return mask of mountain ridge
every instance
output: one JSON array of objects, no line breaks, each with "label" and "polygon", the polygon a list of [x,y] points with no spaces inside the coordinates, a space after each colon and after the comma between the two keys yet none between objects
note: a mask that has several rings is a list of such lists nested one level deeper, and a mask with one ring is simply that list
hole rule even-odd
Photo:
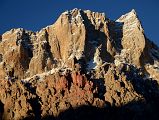
[{"label": "mountain ridge", "polygon": [[12,29],[2,35],[0,45],[0,90],[2,93],[0,96],[0,102],[3,106],[3,119],[21,119],[31,115],[36,119],[40,119],[46,115],[51,115],[55,117],[59,115],[63,111],[71,108],[75,108],[81,105],[85,105],[108,109],[106,106],[115,107],[120,107],[132,101],[142,101],[147,108],[135,110],[131,104],[128,108],[134,115],[138,115],[138,110],[141,114],[145,111],[152,115],[154,115],[148,110],[149,104],[156,113],[156,109],[154,106],[159,96],[158,84],[159,80],[159,48],[145,36],[143,28],[135,10],[133,10],[114,21],[106,17],[104,13],[94,12],[87,10],[82,10],[77,8],[61,14],[55,23],[42,29],[38,32],[27,31],[22,28],[16,29]]},{"label": "mountain ridge", "polygon": [[[147,49],[145,43],[150,40],[145,37],[143,28],[136,14],[135,10],[133,10],[125,15],[123,15],[113,23],[112,21],[105,17],[106,16],[102,13],[98,13],[89,11],[90,10],[83,11],[80,9],[75,8],[74,10],[64,12],[61,15],[54,24],[46,27],[41,30],[40,31],[35,33],[30,31],[27,31],[23,29],[12,30],[5,33],[2,36],[3,42],[6,38],[8,33],[12,31],[17,31],[21,32],[22,35],[26,31],[26,36],[31,37],[27,34],[31,34],[33,38],[36,45],[39,41],[35,39],[41,39],[43,38],[37,38],[44,35],[46,40],[43,41],[47,43],[46,44],[50,45],[52,41],[47,41],[54,38],[56,46],[52,46],[52,44],[50,49],[49,54],[52,54],[48,59],[54,54],[54,58],[56,59],[60,59],[64,62],[68,61],[64,59],[70,59],[72,57],[76,57],[76,59],[80,59],[83,53],[83,52],[88,51],[83,47],[86,45],[90,46],[94,52],[93,55],[95,52],[96,47],[100,46],[98,44],[102,45],[101,50],[102,54],[104,54],[102,59],[106,62],[110,61],[113,62],[114,56],[115,54],[120,53],[122,49],[127,51],[131,58],[127,58],[128,63],[133,64],[140,67],[143,63],[141,60],[141,63],[139,58],[140,58],[142,53],[147,51],[143,50]],[[101,31],[98,29],[102,29],[101,32],[96,34],[100,34],[101,38],[97,36],[92,37],[88,37],[91,36],[89,34],[95,34],[96,28],[99,32]],[[87,52],[85,58],[88,59],[93,59],[93,56],[87,56]],[[89,28],[91,25],[91,24],[95,24],[95,26],[92,25],[91,29],[95,29],[89,32]],[[147,61],[151,61],[151,57],[147,54],[148,58],[149,57]],[[97,24],[105,25],[104,26],[104,28],[98,28],[101,26]],[[63,32],[59,31],[58,27],[60,27],[60,25]],[[98,40],[100,41],[94,40],[87,40],[87,38],[90,39],[100,39]],[[68,24],[71,24],[72,28],[69,28]],[[77,28],[78,30],[78,25],[76,24],[80,24],[80,27],[78,31]],[[72,54],[71,51],[66,51],[68,50],[72,50],[71,46],[73,49]],[[68,40],[64,40],[66,36],[67,38],[68,36]],[[33,46],[34,42],[29,45]],[[67,42],[71,44],[67,46]],[[63,25],[62,20],[64,20],[64,24]],[[135,52],[131,50],[134,48]],[[107,59],[103,57],[108,56]],[[86,62],[91,62],[88,60],[86,60]],[[59,36],[58,40],[55,39]],[[75,29],[75,34],[74,31],[71,30]],[[50,30],[51,34],[48,34]],[[105,47],[104,44],[108,44]],[[63,48],[67,50],[59,49]],[[69,58],[68,54],[70,54],[70,58]],[[87,29],[88,24],[90,25]],[[85,23],[84,24],[85,21],[89,23]],[[112,29],[112,31],[110,30],[108,29]],[[29,43],[25,43],[23,44],[27,44]],[[88,33],[88,36],[86,36],[87,34]],[[138,39],[139,41],[135,40]],[[98,46],[96,46],[97,43]],[[19,34],[21,33],[16,33]],[[63,35],[60,34],[65,34]],[[132,35],[129,34],[134,34]],[[49,38],[46,37],[51,37]],[[142,37],[140,38],[137,37]],[[77,45],[79,44],[80,46]],[[89,45],[92,44],[91,46]],[[135,53],[134,55],[132,54]]]}]

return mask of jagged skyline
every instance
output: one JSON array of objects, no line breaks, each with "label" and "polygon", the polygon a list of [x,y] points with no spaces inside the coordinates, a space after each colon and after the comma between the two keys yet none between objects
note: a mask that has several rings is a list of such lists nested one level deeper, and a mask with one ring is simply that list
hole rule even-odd
[{"label": "jagged skyline", "polygon": [[135,10],[128,12],[123,15],[116,21],[109,19],[102,12],[94,12],[90,10],[72,9],[73,10],[63,12],[55,23],[46,27],[35,33],[24,29],[23,28],[13,29],[4,33],[0,39],[0,95],[0,120],[34,120],[88,120],[117,120],[127,119],[132,120],[136,119],[153,120],[157,120],[159,117],[158,113],[159,109],[158,98],[159,100],[159,48],[146,37],[144,33],[144,29],[141,24],[140,20]]},{"label": "jagged skyline", "polygon": [[93,1],[91,4],[89,1],[85,1],[73,0],[68,3],[70,4],[65,4],[65,0],[53,1],[47,1],[43,0],[39,1],[36,0],[32,1],[31,0],[25,1],[16,0],[12,1],[6,0],[1,0],[0,3],[0,13],[3,19],[1,19],[0,24],[0,34],[2,34],[6,31],[10,30],[12,28],[18,28],[20,27],[26,29],[35,31],[39,31],[41,28],[45,27],[49,24],[53,24],[61,13],[66,10],[69,10],[74,8],[89,9],[96,12],[96,11],[103,12],[110,18],[112,19],[116,19],[123,14],[134,9],[136,10],[144,28],[147,37],[159,45],[158,37],[158,33],[157,33],[159,25],[157,22],[159,20],[159,16],[157,15],[157,11],[159,11],[158,5],[158,1],[157,0],[149,1],[134,1],[136,2],[124,1],[114,2],[109,0],[106,2],[103,0]]}]

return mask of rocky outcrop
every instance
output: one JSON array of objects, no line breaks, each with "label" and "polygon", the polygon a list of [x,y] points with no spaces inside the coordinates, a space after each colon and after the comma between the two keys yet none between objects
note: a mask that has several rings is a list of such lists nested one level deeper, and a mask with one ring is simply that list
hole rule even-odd
[{"label": "rocky outcrop", "polygon": [[[47,76],[44,81],[39,81],[38,77],[33,78],[30,82],[11,81],[7,81],[1,80],[1,85],[0,89],[1,93],[0,99],[1,101],[4,105],[3,110],[4,108],[3,115],[2,119],[21,119],[30,116],[34,117],[38,119],[45,116],[46,115],[58,116],[60,112],[76,106],[92,104],[96,105],[97,104],[93,102],[95,102],[99,103],[96,101],[102,102],[97,98],[95,98],[93,94],[97,92],[93,86],[94,86],[92,81],[87,80],[87,78],[84,74],[73,72],[74,73],[69,73],[65,76],[61,76],[57,73],[53,75]],[[101,103],[104,104],[104,101]]]},{"label": "rocky outcrop", "polygon": [[[104,13],[93,12],[89,10],[74,9],[63,13],[62,13],[55,23],[35,33],[21,28],[17,29],[13,29],[0,36],[0,92],[0,119],[30,119],[42,119],[48,115],[52,116],[56,119],[61,119],[61,114],[67,110],[74,111],[77,117],[80,110],[76,112],[75,107],[86,106],[99,109],[105,112],[104,118],[114,119],[115,110],[120,110],[116,114],[123,113],[123,109],[132,112],[134,116],[131,116],[131,119],[136,119],[136,116],[143,116],[142,113],[147,112],[149,116],[157,117],[153,115],[158,111],[158,107],[157,100],[159,96],[158,84],[159,80],[159,48],[145,36],[143,28],[135,10],[123,15],[115,21],[110,20]],[[152,111],[148,111],[151,107]],[[80,118],[71,118],[74,119],[81,119]]]},{"label": "rocky outcrop", "polygon": [[[114,106],[115,107],[122,107],[126,105],[126,109],[134,114],[133,119],[138,114],[142,115],[143,111],[147,112],[151,115],[155,115],[148,110],[152,110],[156,113],[158,109],[154,108],[155,104],[157,108],[157,100],[159,96],[158,86],[154,82],[156,81],[144,80],[143,77],[142,72],[134,67],[126,64],[123,64],[117,67],[112,63],[109,69],[104,78],[94,79],[93,76],[82,74],[83,73],[72,71],[74,72],[69,71],[64,75],[58,72],[54,73],[54,74],[43,77],[43,81],[39,76],[35,76],[28,81],[24,81],[15,80],[17,81],[10,80],[12,81],[1,80],[0,83],[1,84],[0,89],[1,93],[0,98],[1,106],[1,115],[2,119],[25,119],[29,118],[34,119],[42,119],[47,116],[51,116],[58,119],[59,116],[64,112],[68,110],[74,109],[79,106],[97,107],[98,109],[102,109],[106,112],[101,115],[107,115],[108,110],[110,112],[106,118],[111,119],[111,116],[116,113]],[[68,119],[65,115],[63,119]],[[94,115],[97,113],[92,113],[90,114]],[[125,108],[120,112],[122,113]],[[131,101],[134,104],[130,104]],[[70,115],[74,118],[72,114]],[[140,101],[142,104],[140,105]],[[144,108],[141,106],[145,106]],[[98,111],[100,114],[102,113]]]},{"label": "rocky outcrop", "polygon": [[[149,47],[153,45],[147,45],[151,42],[145,37],[143,29],[135,11],[133,10],[125,15],[121,16],[118,20],[112,21],[107,18],[104,13],[92,12],[88,10],[84,11],[79,9],[73,9],[73,10],[62,13],[55,23],[52,25],[42,29],[40,32],[35,33],[21,29],[13,29],[3,34],[0,49],[1,53],[1,78],[5,78],[7,76],[12,77],[16,77],[21,79],[45,72],[57,67],[67,68],[74,69],[74,64],[82,60],[81,65],[85,63],[88,67],[88,69],[94,69],[96,64],[94,60],[97,50],[100,46],[100,56],[102,61],[101,65],[105,62],[120,64],[121,63],[126,63],[135,65],[138,67],[144,67],[145,64],[150,63],[154,60],[150,54],[154,47]],[[143,57],[145,58],[143,61]]]},{"label": "rocky outcrop", "polygon": [[29,100],[35,97],[34,95],[27,91],[23,84],[19,81],[15,82],[6,81],[2,80],[0,82],[1,85],[0,90],[1,91],[0,100],[2,102],[3,106],[1,108],[3,113],[1,113],[2,117],[2,119],[6,120],[17,119],[21,119],[26,117],[30,115],[33,115],[33,110],[30,103],[29,104]]},{"label": "rocky outcrop", "polygon": [[[130,101],[139,101],[143,99],[144,99],[142,95],[138,94],[137,93],[135,90],[133,85],[131,81],[131,78],[128,78],[129,75],[125,75],[125,71],[129,72],[134,72],[134,70],[132,71],[131,68],[132,70],[131,66],[125,65],[123,64],[119,67],[111,66],[108,71],[105,75],[105,84],[106,88],[105,99],[107,101],[112,105],[119,106],[123,105]],[[138,75],[135,75],[134,78],[135,80],[135,77]],[[129,73],[127,74],[131,74],[133,73]]]},{"label": "rocky outcrop", "polygon": [[127,14],[122,16],[117,20],[115,21],[119,23],[117,24],[123,24],[122,29],[122,34],[123,34],[121,42],[122,48],[123,50],[121,51],[125,50],[127,52],[128,56],[126,56],[127,58],[126,57],[127,61],[131,64],[135,64],[133,65],[139,66],[141,65],[140,60],[142,58],[140,58],[142,54],[144,51],[146,39],[144,35],[144,31],[139,20],[135,11],[135,10],[130,11],[132,12],[127,13]]}]

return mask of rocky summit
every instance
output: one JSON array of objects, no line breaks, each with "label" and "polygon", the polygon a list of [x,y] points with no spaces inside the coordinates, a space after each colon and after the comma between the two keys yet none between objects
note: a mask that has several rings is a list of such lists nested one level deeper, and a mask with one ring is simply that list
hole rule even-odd
[{"label": "rocky summit", "polygon": [[104,13],[94,12],[89,10],[73,9],[73,10],[63,12],[55,23],[42,29],[38,32],[29,31],[22,28],[12,29],[6,32],[0,36],[0,119],[5,120],[46,120],[118,120],[155,120],[159,119],[159,63],[159,50],[158,46],[148,39],[144,33],[144,30],[138,17],[137,13],[133,10],[114,21],[109,19]]}]

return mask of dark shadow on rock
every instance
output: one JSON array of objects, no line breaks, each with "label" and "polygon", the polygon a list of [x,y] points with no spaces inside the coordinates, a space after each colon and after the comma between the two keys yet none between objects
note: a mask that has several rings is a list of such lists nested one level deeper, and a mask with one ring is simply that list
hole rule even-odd
[{"label": "dark shadow on rock", "polygon": [[99,29],[103,29],[104,25],[105,24],[101,23],[98,30],[95,27],[92,23],[90,19],[88,18],[87,14],[82,11],[80,11],[81,14],[84,21],[83,22],[86,28],[86,41],[85,45],[86,44],[84,49],[86,49],[83,51],[90,51],[86,53],[84,53],[85,55],[86,60],[89,61],[91,57],[92,58],[93,58],[96,51],[95,52],[95,48],[100,46],[101,45],[102,45],[101,50],[101,57],[103,61],[111,62],[113,61],[113,57],[107,50],[108,39],[105,33],[101,30]]},{"label": "dark shadow on rock", "polygon": [[158,110],[153,111],[153,109],[147,107],[147,105],[142,101],[134,101],[120,107],[113,107],[107,108],[109,107],[104,108],[100,108],[91,106],[85,106],[87,105],[80,106],[76,108],[66,110],[60,113],[59,116],[55,117],[51,116],[48,115],[41,119],[44,120],[157,120],[158,118]]},{"label": "dark shadow on rock", "polygon": [[0,120],[2,120],[2,118],[4,111],[4,105],[0,100]]},{"label": "dark shadow on rock", "polygon": [[110,33],[110,34],[112,41],[111,40],[112,46],[115,46],[113,47],[117,50],[116,51],[120,53],[123,48],[122,44],[123,32],[123,27],[124,23],[120,22],[117,22],[111,21],[108,26]]},{"label": "dark shadow on rock", "polygon": [[[103,108],[96,107],[88,105],[84,105],[78,106],[75,108],[70,108],[62,112],[56,117],[55,117],[51,115],[47,115],[43,117],[39,117],[41,116],[37,114],[34,115],[36,116],[29,116],[23,119],[26,120],[158,120],[159,117],[158,110],[159,112],[158,95],[156,92],[158,92],[157,87],[159,85],[153,82],[144,83],[144,85],[141,81],[141,83],[143,87],[143,91],[140,87],[139,89],[138,86],[139,85],[133,84],[135,89],[137,92],[145,97],[146,101],[140,100],[142,101],[131,101],[128,103],[124,105],[119,107],[103,106]],[[150,94],[147,90],[151,89],[154,92],[150,92],[153,94]],[[2,108],[1,112],[2,111],[3,112],[3,105],[2,103],[0,107]],[[33,108],[36,109],[41,109],[39,108]],[[34,102],[35,106],[37,105]]]},{"label": "dark shadow on rock", "polygon": [[[130,71],[127,71],[123,69],[123,70],[127,77],[127,80],[131,80],[130,81],[132,84],[135,90],[138,94],[143,95],[146,100],[149,101],[150,101],[159,100],[159,86],[156,80],[150,79],[151,78],[146,78],[145,75],[142,74],[140,75],[136,73],[144,73],[144,70],[142,69],[137,69],[136,67],[132,66],[130,66]],[[155,102],[159,103],[157,101]]]},{"label": "dark shadow on rock", "polygon": [[70,109],[60,113],[58,117],[55,119],[60,120],[101,120],[105,119],[105,116],[107,116],[107,112],[106,109],[99,108],[90,106],[86,106],[85,105],[72,109]]},{"label": "dark shadow on rock", "polygon": [[31,112],[27,114],[31,114],[30,113],[34,114],[34,116],[30,115],[26,118],[24,119],[26,120],[31,119],[32,120],[34,118],[36,120],[42,119],[41,118],[41,106],[40,101],[41,103],[41,99],[36,93],[36,87],[33,87],[31,83],[25,83],[24,85],[29,92],[35,95],[35,97],[33,98],[28,99],[27,102],[29,102],[32,108],[32,111],[28,111]]},{"label": "dark shadow on rock", "polygon": [[94,86],[94,88],[97,88],[98,93],[97,93],[93,96],[99,98],[103,100],[105,99],[104,96],[105,92],[106,94],[106,90],[104,78],[98,78],[100,79],[96,79],[90,80],[93,82]]},{"label": "dark shadow on rock", "polygon": [[[158,120],[159,116],[158,112],[159,110],[159,86],[157,82],[157,81],[149,79],[143,79],[143,76],[137,75],[134,74],[136,73],[140,73],[140,69],[135,68],[134,66],[130,66],[131,71],[121,70],[126,74],[127,78],[132,84],[134,88],[134,89],[138,94],[143,96],[144,98],[144,100],[135,101],[131,101],[128,103],[122,106],[118,107],[113,107],[109,106],[101,108],[90,106],[83,105],[72,109],[72,108],[60,113],[58,117],[57,117],[54,119],[61,120]],[[96,81],[93,82],[97,82],[96,84],[98,84],[99,83]]]},{"label": "dark shadow on rock", "polygon": [[[41,106],[39,102],[40,102],[40,99],[39,101],[37,97],[35,98],[29,99],[28,101],[30,104],[33,110],[33,112],[35,116],[35,120],[39,120],[41,117]],[[31,115],[31,117],[32,117],[32,116]]]},{"label": "dark shadow on rock", "polygon": [[[108,104],[102,108],[97,107],[89,105],[83,105],[72,108],[72,107],[60,113],[57,117],[49,115],[47,115],[41,118],[43,120],[158,120],[159,116],[158,112],[159,110],[159,86],[156,80],[144,79],[142,78],[144,77],[134,73],[140,73],[140,69],[135,68],[134,66],[130,66],[130,71],[126,70],[127,69],[123,67],[123,69],[122,70],[127,77],[127,80],[131,82],[134,88],[134,89],[138,94],[143,96],[145,98],[142,100],[134,101],[130,101],[130,102],[125,104],[121,106],[115,107],[117,106],[111,106]],[[101,83],[102,79],[101,80],[101,81],[98,79],[93,81],[93,83],[94,83],[100,87],[101,87]],[[102,90],[98,90],[102,93],[103,91],[105,94],[104,87],[103,89],[99,88]],[[97,95],[96,97],[102,99],[102,96]]]},{"label": "dark shadow on rock", "polygon": [[47,115],[45,116],[40,120],[57,120],[55,117],[50,115]]},{"label": "dark shadow on rock", "polygon": [[[26,89],[36,96],[36,97],[31,99],[28,101],[30,104],[33,110],[28,112],[28,116],[23,120],[158,120],[159,116],[158,112],[159,110],[159,86],[157,82],[157,81],[149,79],[143,79],[143,76],[139,74],[142,73],[142,70],[129,65],[130,66],[126,65],[121,70],[123,74],[127,76],[126,80],[131,82],[133,86],[134,89],[138,94],[143,96],[144,100],[134,101],[129,101],[129,103],[127,103],[121,106],[116,107],[106,103],[106,105],[102,106],[103,108],[99,107],[95,107],[99,105],[93,104],[95,106],[92,106],[92,104],[77,106],[74,108],[70,107],[70,108],[63,111],[57,116],[56,117],[51,115],[41,116],[42,112],[41,110],[42,108],[40,103],[45,104],[43,103],[42,103],[38,96],[36,94],[36,88],[31,87],[31,84],[25,84]],[[105,99],[103,98],[105,91],[106,93],[104,83],[104,79],[93,79],[95,80],[90,80],[95,84],[93,85],[97,85],[99,94],[98,93],[96,97],[94,94],[94,98]],[[4,111],[4,105],[0,100],[0,118],[2,118],[2,115]],[[68,76],[68,78],[66,78],[71,80],[71,76]],[[125,87],[124,83],[122,86]],[[50,105],[53,103],[49,103]],[[118,78],[115,79],[118,80]]]},{"label": "dark shadow on rock", "polygon": [[71,75],[72,74],[68,74],[66,77],[66,78],[68,82],[68,90],[70,90],[72,82],[73,82]]},{"label": "dark shadow on rock", "polygon": [[[38,120],[38,119],[36,119],[34,115],[30,115],[28,116],[22,120]],[[40,119],[39,120],[40,120]]]}]

